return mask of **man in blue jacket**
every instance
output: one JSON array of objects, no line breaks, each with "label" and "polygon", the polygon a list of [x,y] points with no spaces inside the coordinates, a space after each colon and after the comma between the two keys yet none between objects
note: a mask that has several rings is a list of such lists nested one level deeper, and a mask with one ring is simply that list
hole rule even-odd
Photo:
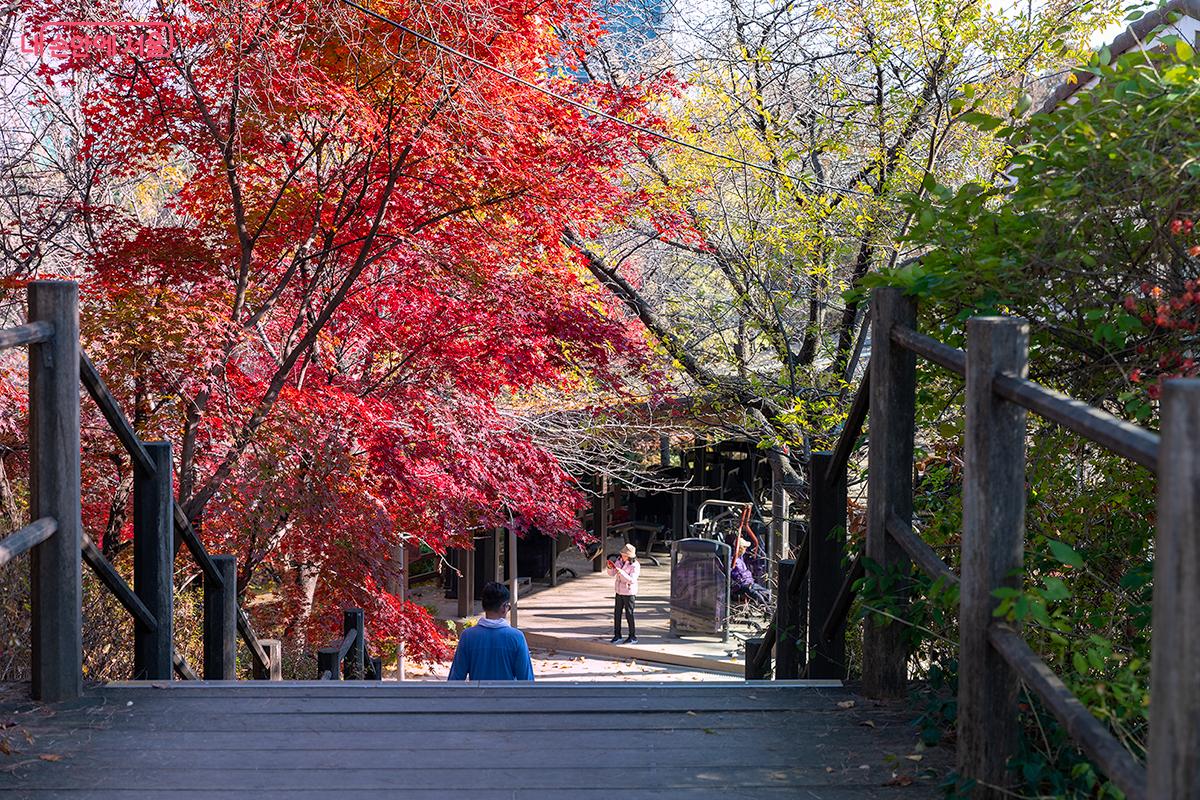
[{"label": "man in blue jacket", "polygon": [[531,682],[534,678],[529,650],[523,634],[509,625],[506,616],[511,607],[511,594],[502,583],[490,582],[483,587],[481,598],[484,615],[461,635],[448,677],[449,681],[476,680],[526,680]]}]

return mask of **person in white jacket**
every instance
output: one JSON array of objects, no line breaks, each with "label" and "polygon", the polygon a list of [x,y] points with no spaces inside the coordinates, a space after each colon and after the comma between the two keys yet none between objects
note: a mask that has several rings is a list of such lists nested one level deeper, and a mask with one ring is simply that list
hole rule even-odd
[{"label": "person in white jacket", "polygon": [[[625,544],[621,550],[617,559],[608,562],[607,567],[608,574],[615,577],[614,635],[611,643],[637,644],[635,620],[635,604],[638,587],[638,580],[640,573],[640,565],[636,557],[636,548],[631,544]],[[622,640],[621,631],[621,621],[623,612],[628,623],[629,636]]]}]

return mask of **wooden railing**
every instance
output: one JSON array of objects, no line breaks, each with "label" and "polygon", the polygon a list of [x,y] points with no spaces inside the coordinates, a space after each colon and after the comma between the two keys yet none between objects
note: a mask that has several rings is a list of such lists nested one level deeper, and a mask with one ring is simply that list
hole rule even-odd
[{"label": "wooden railing", "polygon": [[317,680],[382,680],[382,661],[380,657],[370,657],[365,627],[365,618],[363,609],[345,609],[343,613],[343,639],[336,645],[318,650],[317,657]]},{"label": "wooden railing", "polygon": [[[1162,431],[1159,435],[1027,380],[1028,324],[1017,318],[984,317],[968,320],[966,352],[916,332],[916,304],[896,289],[878,289],[872,295],[872,352],[869,370],[832,456],[812,473],[813,519],[845,522],[845,497],[832,488],[845,485],[847,462],[856,448],[869,405],[867,520],[864,553],[853,561],[826,615],[810,613],[807,640],[810,652],[840,639],[865,557],[888,574],[907,574],[913,563],[930,577],[959,585],[957,756],[959,774],[976,782],[972,797],[1006,798],[1007,762],[1015,751],[1018,729],[1018,691],[1022,682],[1052,712],[1082,751],[1132,800],[1200,797],[1200,638],[1200,379],[1166,381],[1161,400]],[[1150,731],[1147,766],[1140,763],[1087,709],[1021,637],[1019,624],[995,619],[996,590],[1023,585],[1026,414],[1029,410],[1153,471],[1158,477],[1152,641]],[[956,574],[912,528],[913,466],[917,356],[966,378],[961,575]],[[863,681],[865,693],[878,698],[902,697],[907,690],[909,656],[901,626],[868,614],[863,630]],[[812,561],[804,571],[812,581],[829,566]],[[912,587],[902,585],[893,601],[902,608]],[[814,543],[823,535],[814,523]]]},{"label": "wooden railing", "polygon": [[[173,565],[179,545],[185,543],[204,576],[204,679],[235,680],[236,638],[239,633],[252,653],[254,677],[279,680],[280,642],[258,639],[236,601],[236,561],[234,556],[210,556],[174,497],[171,446],[166,442],[141,442],[89,358],[80,350],[77,285],[69,281],[35,281],[29,285],[29,322],[0,332],[0,348],[29,346],[30,517],[36,521],[0,541],[0,567],[27,550],[31,554],[32,644],[32,695],[48,702],[74,698],[82,692],[82,606],[81,557],[134,619],[134,679],[170,680],[173,672],[188,680],[198,677],[173,646]],[[81,528],[80,381],[134,462],[133,535],[134,588],[130,587]]]}]

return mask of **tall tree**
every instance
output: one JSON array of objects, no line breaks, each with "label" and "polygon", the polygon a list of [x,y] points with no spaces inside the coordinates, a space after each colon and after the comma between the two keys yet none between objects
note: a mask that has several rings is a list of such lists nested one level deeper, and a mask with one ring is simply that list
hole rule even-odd
[{"label": "tall tree", "polygon": [[760,438],[799,453],[835,428],[863,322],[863,309],[844,293],[860,286],[865,276],[908,256],[897,243],[913,219],[899,200],[930,186],[992,179],[1004,152],[1003,138],[972,125],[986,113],[1010,120],[1024,112],[1040,89],[1039,78],[1073,62],[1097,29],[1113,21],[1117,4],[1056,2],[1005,9],[978,2],[869,0],[785,3],[735,0],[701,14],[681,5],[666,14],[670,31],[644,41],[635,60],[622,60],[622,49],[602,43],[589,62],[594,78],[618,85],[669,69],[688,84],[670,109],[670,132],[680,143],[644,153],[638,184],[650,209],[670,208],[688,224],[664,231],[651,214],[591,239],[572,231],[565,236],[594,275],[644,323],[702,393],[726,404],[733,419]]},{"label": "tall tree", "polygon": [[[619,179],[622,165],[650,143],[615,119],[593,116],[527,85],[534,82],[634,121],[650,123],[646,86],[623,90],[575,82],[558,30],[582,31],[589,42],[599,29],[586,4],[488,0],[432,6],[401,1],[373,5],[374,15],[342,2],[242,1],[160,5],[154,17],[172,24],[176,45],[164,59],[86,51],[41,66],[21,98],[53,118],[84,173],[56,184],[75,238],[44,271],[69,271],[84,282],[86,345],[145,435],[177,442],[180,499],[213,547],[239,553],[239,586],[274,578],[285,588],[281,622],[305,630],[320,609],[356,601],[384,615],[384,638],[401,634],[407,618],[435,654],[438,645],[419,608],[402,608],[382,589],[396,544],[414,535],[438,549],[518,513],[545,531],[581,534],[574,512],[582,503],[572,477],[499,408],[513,392],[586,380],[617,385],[623,372],[646,366],[641,335],[559,250],[563,226],[610,224],[626,211],[629,193]],[[109,547],[127,526],[112,492],[128,491],[128,464],[112,445],[92,440],[90,467],[101,480],[89,502],[89,528],[108,531]],[[59,18],[59,7],[35,0],[25,8],[30,26]],[[12,169],[30,171],[37,159],[28,156]]]}]

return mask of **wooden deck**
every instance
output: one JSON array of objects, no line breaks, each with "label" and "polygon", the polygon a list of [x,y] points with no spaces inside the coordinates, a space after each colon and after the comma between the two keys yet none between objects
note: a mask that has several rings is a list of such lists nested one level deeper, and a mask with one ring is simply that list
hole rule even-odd
[{"label": "wooden deck", "polygon": [[346,796],[348,790],[407,800],[554,798],[587,800],[669,798],[803,798],[825,800],[939,797],[934,781],[919,774],[939,760],[930,752],[913,760],[916,734],[909,724],[912,715],[869,704],[848,690],[782,683],[660,684],[481,684],[200,682],[96,688],[80,701],[39,707],[25,700],[27,687],[11,687],[0,718],[13,753],[0,756],[0,795],[15,798],[101,798],[131,800],[171,797],[278,798]]}]

